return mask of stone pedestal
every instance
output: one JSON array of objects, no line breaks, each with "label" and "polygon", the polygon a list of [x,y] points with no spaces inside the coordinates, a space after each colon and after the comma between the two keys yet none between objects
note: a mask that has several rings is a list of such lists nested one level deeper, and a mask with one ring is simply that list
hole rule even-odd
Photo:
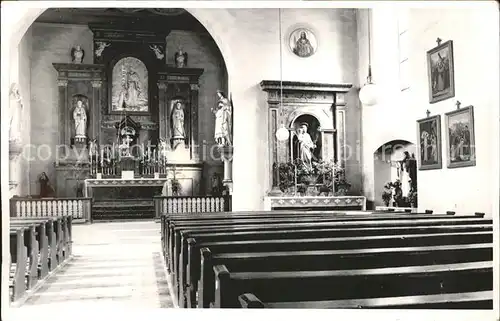
[{"label": "stone pedestal", "polygon": [[168,163],[166,166],[166,177],[167,181],[166,188],[166,196],[173,196],[172,189],[172,179],[176,179],[180,184],[181,188],[180,192],[178,196],[199,196],[201,191],[200,188],[202,175],[203,165],[202,163],[186,162],[182,163]]}]

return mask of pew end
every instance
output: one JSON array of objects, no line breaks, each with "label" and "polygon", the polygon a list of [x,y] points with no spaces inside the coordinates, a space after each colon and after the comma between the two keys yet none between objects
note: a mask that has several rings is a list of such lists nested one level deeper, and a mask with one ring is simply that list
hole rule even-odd
[{"label": "pew end", "polygon": [[213,268],[215,275],[215,300],[213,306],[215,308],[229,307],[231,298],[231,290],[230,286],[231,276],[226,266],[224,265],[217,265]]},{"label": "pew end", "polygon": [[250,293],[241,294],[238,298],[241,308],[265,308],[264,304],[254,295]]}]

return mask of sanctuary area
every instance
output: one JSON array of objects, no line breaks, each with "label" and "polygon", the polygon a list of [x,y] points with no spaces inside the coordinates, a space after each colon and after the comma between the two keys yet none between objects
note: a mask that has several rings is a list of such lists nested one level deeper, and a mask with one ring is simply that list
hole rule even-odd
[{"label": "sanctuary area", "polygon": [[8,267],[11,310],[23,313],[23,307],[72,301],[91,305],[97,301],[132,306],[195,308],[385,308],[494,310],[493,225],[498,224],[499,84],[498,5],[486,2],[462,6],[425,7],[321,8],[122,8],[30,8],[17,12],[11,4],[1,10],[12,10],[12,25],[6,29],[6,85],[2,93],[2,125],[10,134],[1,141],[10,147],[1,160],[10,167],[8,175],[2,175],[2,220],[10,229],[10,260]]}]

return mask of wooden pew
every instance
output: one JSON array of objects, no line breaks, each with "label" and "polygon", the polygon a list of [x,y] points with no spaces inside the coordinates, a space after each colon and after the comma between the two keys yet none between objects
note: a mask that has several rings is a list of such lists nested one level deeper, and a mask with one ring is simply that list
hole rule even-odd
[{"label": "wooden pew", "polygon": [[11,225],[10,228],[12,232],[18,229],[24,229],[24,244],[26,248],[27,252],[27,268],[26,273],[27,289],[31,289],[35,286],[39,279],[39,273],[38,268],[41,263],[39,240],[40,238],[37,231],[39,226],[44,224],[38,223],[29,223],[21,225]]},{"label": "wooden pew", "polygon": [[62,245],[58,245],[58,239],[59,241],[63,238],[57,235],[62,232],[57,226],[58,218],[50,217],[40,218],[11,218],[11,225],[17,225],[28,224],[32,222],[45,222],[45,231],[47,236],[48,250],[48,267],[49,271],[53,270],[59,265],[58,254],[59,249]]},{"label": "wooden pew", "polygon": [[[254,222],[254,224],[263,224],[253,221],[255,220],[260,221],[265,220],[264,224],[269,222],[266,217],[259,216],[259,217],[241,219],[237,217],[228,217],[224,219],[219,219],[215,218],[211,220],[205,219],[202,221],[188,221],[182,220],[176,221],[172,221],[165,225],[170,231],[164,231],[165,237],[163,247],[164,251],[167,256],[168,269],[171,270],[172,266],[173,249],[175,240],[175,228],[181,228],[185,226],[198,226],[231,225],[252,224],[246,220]],[[303,222],[308,219],[312,222],[316,222],[319,223],[324,221],[333,220],[337,221],[348,220],[352,222],[357,221],[380,220],[384,220],[395,215],[357,215],[353,216],[339,215],[338,216],[324,217],[317,219],[309,217],[304,218],[296,217],[291,218],[294,221],[299,221]],[[417,218],[422,219],[432,219],[436,220],[441,219],[449,219],[450,217],[446,215],[420,215],[416,216],[415,214],[409,215],[408,214],[402,215],[400,214],[395,217],[402,220],[413,220]],[[456,218],[460,220],[465,219],[478,219],[481,217],[475,216],[460,216]],[[281,219],[274,217],[275,220],[281,220]]]},{"label": "wooden pew", "polygon": [[[10,251],[11,265],[15,263],[15,271],[12,279],[9,278],[9,288],[12,292],[11,300],[13,301],[17,300],[23,296],[26,292],[26,287],[25,278],[27,270],[26,268],[28,261],[28,250],[25,245],[25,239],[24,234],[28,229],[28,227],[19,227],[15,229],[10,229]],[[10,272],[10,265],[9,270]]]},{"label": "wooden pew", "polygon": [[[180,237],[179,232],[188,227],[191,229],[197,228],[222,230],[227,229],[231,231],[235,231],[240,227],[245,227],[242,225],[255,225],[249,229],[255,230],[259,229],[263,230],[269,228],[277,230],[288,229],[294,229],[297,223],[305,224],[310,223],[309,227],[313,227],[320,228],[322,223],[329,226],[335,221],[345,227],[350,224],[351,227],[357,227],[361,225],[371,224],[371,221],[379,221],[383,224],[394,224],[396,221],[389,223],[385,223],[390,216],[386,217],[382,216],[371,216],[374,218],[357,216],[346,216],[341,218],[337,217],[322,219],[308,218],[302,219],[298,218],[294,220],[290,221],[286,218],[282,220],[275,218],[271,220],[263,218],[252,220],[240,220],[236,219],[224,220],[216,220],[202,223],[198,222],[186,223],[171,222],[170,227],[170,240],[166,243],[167,249],[163,250],[167,253],[167,267],[169,271],[177,275],[177,269],[178,263],[176,260],[180,253]],[[409,226],[418,224],[425,225],[433,225],[443,223],[459,224],[458,222],[464,220],[472,224],[475,223],[481,224],[488,221],[474,216],[462,216],[454,218],[444,215],[410,217],[410,215],[397,217],[397,224],[407,223]],[[424,223],[415,220],[417,219],[424,220],[429,220]]]},{"label": "wooden pew", "polygon": [[286,302],[278,302],[264,303],[251,293],[246,293],[238,297],[241,308],[275,308],[286,309],[295,308],[318,309],[368,308],[377,309],[413,309],[417,308],[424,309],[491,309],[493,304],[493,291],[475,291],[475,292],[435,294],[429,295],[421,295],[363,299],[320,301]]},{"label": "wooden pew", "polygon": [[[243,294],[251,292],[257,297],[264,301],[292,302],[309,301],[321,301],[393,297],[410,296],[420,293],[427,295],[435,294],[472,292],[493,290],[492,278],[493,262],[478,262],[409,267],[399,267],[368,269],[321,271],[269,272],[231,272],[223,265],[217,265],[214,269],[216,276],[216,293],[214,307],[219,308],[234,308],[239,306],[238,297]],[[465,278],[475,282],[462,282]]]},{"label": "wooden pew", "polygon": [[[470,262],[492,260],[492,245],[487,243],[479,244],[430,246],[413,247],[361,249],[309,251],[226,253],[214,254],[207,248],[201,248],[202,261],[201,266],[202,272],[198,287],[198,307],[207,307],[213,302],[215,293],[215,279],[213,269],[215,265],[224,265],[232,271],[237,272],[251,271],[255,272],[278,271],[302,271],[347,269],[383,267],[404,265],[409,266]],[[190,306],[194,307],[196,288],[190,293],[192,302]],[[188,298],[188,307],[190,302]]]},{"label": "wooden pew", "polygon": [[[448,220],[415,220],[410,221],[400,220],[381,220],[357,222],[353,221],[335,221],[329,222],[327,226],[324,225],[319,227],[328,229],[335,228],[349,228],[360,231],[360,233],[369,233],[363,235],[370,235],[370,230],[363,230],[362,226],[379,227],[378,231],[373,231],[371,235],[385,234],[385,230],[389,231],[393,228],[399,226],[400,229],[418,226],[424,227],[428,227],[432,224],[440,225],[447,222],[451,227],[460,223],[475,224],[485,224],[492,221],[489,220],[473,218],[466,220],[455,220],[449,217]],[[235,240],[244,240],[245,236],[240,236],[234,227],[216,226],[200,227],[201,231],[191,227],[181,230],[173,232],[173,236],[177,232],[177,236],[175,240],[172,271],[174,284],[174,288],[178,288],[178,284],[186,284],[180,279],[185,280],[182,275],[189,260],[185,258],[188,254],[187,244],[181,238],[187,239],[191,233],[197,232],[199,237],[203,233],[213,233],[213,229],[230,234],[225,235],[226,241]],[[275,231],[275,233],[282,234],[286,236],[293,237],[293,233],[284,233],[287,231],[297,231],[303,229],[311,228],[311,225],[302,225],[298,222],[284,226],[280,224],[272,224],[267,226],[257,225],[251,227],[249,231],[254,232],[259,229],[258,233],[253,233],[248,239],[272,239],[276,237],[276,234],[262,234],[265,230],[269,228]],[[200,258],[189,256],[194,263],[192,266],[199,266]],[[190,253],[196,256],[198,255],[198,249],[192,249]],[[306,233],[313,235],[314,231],[310,230]],[[279,238],[284,239],[280,234]],[[426,232],[421,229],[421,233]],[[381,226],[385,229],[380,230]],[[197,246],[201,246],[200,242]],[[192,288],[196,288],[195,284]],[[179,297],[182,298],[179,292]]]}]

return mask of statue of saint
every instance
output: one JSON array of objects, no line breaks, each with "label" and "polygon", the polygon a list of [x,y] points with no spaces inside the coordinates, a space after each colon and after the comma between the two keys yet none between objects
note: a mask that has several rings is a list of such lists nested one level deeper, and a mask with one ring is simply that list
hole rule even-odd
[{"label": "statue of saint", "polygon": [[171,102],[173,106],[172,109],[171,114],[172,132],[172,136],[174,139],[177,138],[185,138],[184,117],[184,108],[183,103],[179,100]]},{"label": "statue of saint", "polygon": [[72,60],[73,63],[81,64],[83,61],[84,55],[84,51],[79,44],[76,47],[72,48],[71,52]]},{"label": "statue of saint", "polygon": [[20,113],[22,109],[22,105],[21,98],[18,86],[16,83],[12,83],[10,90],[10,111],[9,134],[9,140],[14,141],[20,139],[21,128],[20,127]]},{"label": "statue of saint", "polygon": [[300,126],[297,130],[298,148],[298,156],[304,165],[308,170],[312,170],[313,151],[316,147],[307,131],[309,125],[305,122],[300,124]]},{"label": "statue of saint", "polygon": [[187,64],[188,56],[186,52],[182,52],[184,51],[180,48],[179,47],[179,51],[175,53],[174,58],[176,67],[178,68],[182,68],[187,66]]},{"label": "statue of saint", "polygon": [[212,112],[214,112],[216,118],[215,121],[215,133],[214,137],[217,144],[221,146],[229,146],[232,144],[231,135],[231,107],[229,99],[225,96],[223,92],[219,90],[217,92],[218,100],[216,108],[212,108]]},{"label": "statue of saint", "polygon": [[78,100],[75,108],[73,114],[74,124],[75,122],[75,128],[76,138],[84,138],[86,137],[87,117],[86,111],[81,100]]},{"label": "statue of saint", "polygon": [[313,46],[311,44],[305,32],[303,31],[302,31],[298,40],[296,40],[295,47],[293,51],[297,56],[302,57],[307,57],[311,56],[314,52]]},{"label": "statue of saint", "polygon": [[141,82],[138,73],[132,70],[129,70],[123,80],[123,87],[119,95],[117,106],[120,110],[122,108],[135,110],[147,105],[147,101],[142,90]]}]

